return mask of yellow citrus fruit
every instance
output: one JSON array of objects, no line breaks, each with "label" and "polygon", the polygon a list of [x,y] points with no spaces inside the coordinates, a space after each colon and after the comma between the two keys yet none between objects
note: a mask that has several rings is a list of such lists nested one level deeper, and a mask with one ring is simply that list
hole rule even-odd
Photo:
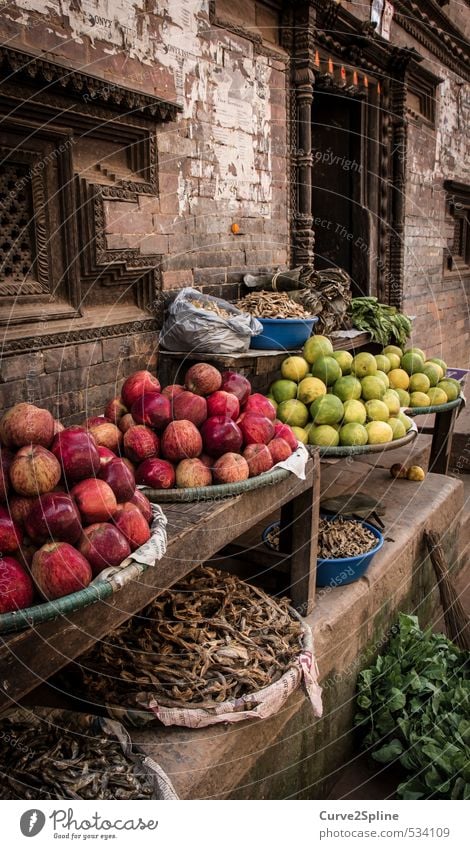
[{"label": "yellow citrus fruit", "polygon": [[272,383],[269,388],[269,393],[277,403],[296,398],[298,387],[295,381],[288,379],[279,379]]},{"label": "yellow citrus fruit", "polygon": [[403,352],[401,348],[397,346],[391,345],[389,345],[382,349],[382,354],[388,355],[392,354],[399,357],[401,359],[402,355],[403,357]]},{"label": "yellow citrus fruit", "polygon": [[292,430],[298,441],[304,444],[308,444],[308,432],[306,428],[302,428],[297,426],[292,426]]},{"label": "yellow citrus fruit", "polygon": [[378,370],[387,373],[391,369],[391,365],[390,360],[387,355],[381,354],[375,356],[375,358]]},{"label": "yellow citrus fruit", "polygon": [[393,430],[387,422],[374,420],[370,422],[365,426],[368,434],[368,444],[380,444],[392,441],[393,437]]},{"label": "yellow citrus fruit", "polygon": [[341,351],[333,351],[332,356],[338,363],[344,376],[350,374],[353,357],[348,351],[339,350]]},{"label": "yellow citrus fruit", "polygon": [[444,390],[438,387],[431,387],[428,391],[428,395],[430,402],[431,406],[437,405],[446,404],[448,400],[446,394]]},{"label": "yellow citrus fruit", "polygon": [[457,381],[452,381],[449,379],[442,379],[438,384],[438,388],[443,390],[447,396],[447,400],[450,401],[456,400],[459,396],[460,392],[460,387]]},{"label": "yellow citrus fruit", "polygon": [[325,395],[318,398],[311,404],[310,409],[311,418],[316,425],[332,425],[340,422],[343,417],[344,411],[343,405],[340,399],[334,395]]},{"label": "yellow citrus fruit", "polygon": [[331,342],[327,337],[320,335],[312,335],[306,342],[303,349],[303,356],[308,363],[312,364],[321,356],[330,356],[333,352],[333,346]]},{"label": "yellow citrus fruit", "polygon": [[378,370],[375,376],[381,380],[386,388],[389,388],[389,380],[388,375],[384,372],[380,370]]},{"label": "yellow citrus fruit", "polygon": [[298,388],[297,396],[300,401],[305,404],[308,405],[314,401],[314,400],[327,392],[327,387],[322,381],[315,377],[307,376],[299,383]]},{"label": "yellow citrus fruit", "polygon": [[417,347],[413,347],[409,348],[404,351],[404,355],[411,353],[417,354],[419,356],[424,360],[422,361],[426,361],[426,356],[425,352],[421,349]]},{"label": "yellow citrus fruit", "polygon": [[424,365],[424,360],[418,353],[409,352],[402,357],[401,364],[401,369],[407,372],[408,376],[418,372],[422,372]]},{"label": "yellow citrus fruit", "polygon": [[271,403],[274,407],[275,410],[277,410],[278,403],[274,397],[272,395],[268,394],[266,397]]},{"label": "yellow citrus fruit", "polygon": [[406,430],[404,424],[397,418],[393,417],[388,420],[388,423],[392,430],[393,434],[393,440],[397,439],[402,438],[406,435]]},{"label": "yellow citrus fruit", "polygon": [[290,356],[284,360],[281,366],[281,373],[283,378],[299,383],[309,372],[309,364],[303,357],[297,356]]},{"label": "yellow citrus fruit", "polygon": [[309,433],[309,444],[313,445],[333,447],[339,445],[339,432],[329,425],[322,425],[320,426],[316,426],[311,429]]},{"label": "yellow citrus fruit", "polygon": [[363,399],[367,401],[375,399],[381,399],[385,392],[385,387],[383,381],[377,375],[362,377],[361,383],[362,395]]},{"label": "yellow citrus fruit", "polygon": [[367,412],[364,403],[359,400],[353,399],[351,400],[347,400],[344,404],[344,411],[343,422],[344,424],[351,423],[355,423],[364,424],[367,418]]},{"label": "yellow citrus fruit", "polygon": [[360,399],[362,390],[361,383],[357,378],[352,375],[348,375],[339,378],[333,385],[333,392],[342,402],[352,399]]},{"label": "yellow citrus fruit", "polygon": [[361,352],[354,357],[351,366],[351,372],[359,378],[375,374],[377,371],[377,364],[374,356],[367,352]]},{"label": "yellow citrus fruit", "polygon": [[417,391],[410,394],[410,408],[423,407],[430,406],[430,400],[428,394],[421,392]]},{"label": "yellow citrus fruit", "polygon": [[430,357],[429,362],[439,365],[443,372],[443,376],[446,374],[447,368],[446,362],[439,358],[431,358]]},{"label": "yellow citrus fruit", "polygon": [[392,390],[396,392],[399,398],[401,407],[409,407],[410,400],[410,396],[408,392],[405,390],[398,388],[394,390]]},{"label": "yellow citrus fruit", "polygon": [[406,371],[400,368],[396,368],[391,370],[388,374],[389,382],[390,387],[394,389],[400,389],[407,390],[409,385],[410,378]]},{"label": "yellow citrus fruit", "polygon": [[399,395],[396,391],[392,389],[388,389],[384,394],[381,400],[386,404],[389,410],[390,415],[393,416],[397,415],[399,413],[401,404]]},{"label": "yellow citrus fruit", "polygon": [[330,356],[320,356],[312,366],[311,372],[313,376],[323,381],[328,386],[333,385],[341,376],[341,368],[335,359]]},{"label": "yellow citrus fruit", "polygon": [[375,399],[366,402],[365,407],[366,405],[367,416],[369,420],[387,422],[390,416],[389,410],[386,404],[381,400]]},{"label": "yellow citrus fruit", "polygon": [[356,423],[347,423],[340,428],[339,435],[339,441],[341,445],[351,446],[356,445],[365,445],[368,441],[368,433],[366,429],[362,424]]},{"label": "yellow citrus fruit", "polygon": [[401,357],[396,354],[390,353],[389,352],[386,356],[389,361],[391,369],[395,369],[400,367]]},{"label": "yellow citrus fruit", "polygon": [[431,387],[435,387],[443,376],[442,368],[436,364],[432,363],[425,364],[423,373],[428,379]]},{"label": "yellow citrus fruit", "polygon": [[298,400],[292,399],[282,402],[277,409],[277,418],[282,422],[294,426],[303,427],[307,424],[309,416],[307,407],[301,402]]},{"label": "yellow citrus fruit", "polygon": [[407,432],[411,429],[412,425],[412,420],[407,416],[404,413],[400,412],[397,417],[403,424],[405,428],[406,432]]},{"label": "yellow citrus fruit", "polygon": [[428,377],[423,373],[414,373],[410,378],[409,389],[411,393],[418,392],[426,393],[430,387],[430,381]]}]

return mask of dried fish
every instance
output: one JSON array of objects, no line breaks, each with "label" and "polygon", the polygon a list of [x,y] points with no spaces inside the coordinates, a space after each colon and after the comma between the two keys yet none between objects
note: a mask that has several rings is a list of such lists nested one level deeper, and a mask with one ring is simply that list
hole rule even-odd
[{"label": "dried fish", "polygon": [[184,704],[209,707],[227,699],[235,699],[266,687],[292,666],[301,649],[301,624],[289,613],[289,599],[274,600],[261,590],[242,581],[237,577],[206,566],[201,566],[172,588],[164,593],[142,612],[97,645],[80,659],[82,687],[88,698],[101,703],[130,707],[145,704],[147,694],[167,706],[180,706]]},{"label": "dried fish", "polygon": [[259,318],[311,318],[313,314],[303,307],[303,305],[294,301],[287,293],[281,292],[270,292],[262,290],[251,292],[235,304],[241,310],[249,313],[253,316]]},{"label": "dried fish", "polygon": [[65,729],[58,724],[32,715],[19,719],[5,720],[1,724],[0,745],[0,799],[149,799],[154,798],[154,787],[151,776],[140,770],[137,761],[127,757],[118,741],[103,734],[98,736],[85,733],[83,729]]},{"label": "dried fish", "polygon": [[339,517],[333,520],[322,518],[319,523],[318,544],[317,556],[322,559],[332,559],[357,556],[366,553],[377,545],[377,539],[371,531],[359,522]]},{"label": "dried fish", "polygon": [[203,300],[199,300],[195,298],[189,298],[188,302],[198,309],[204,310],[208,310],[215,313],[220,317],[225,318],[229,318],[233,317],[233,313],[231,313],[227,310],[214,301],[209,300],[207,299]]}]

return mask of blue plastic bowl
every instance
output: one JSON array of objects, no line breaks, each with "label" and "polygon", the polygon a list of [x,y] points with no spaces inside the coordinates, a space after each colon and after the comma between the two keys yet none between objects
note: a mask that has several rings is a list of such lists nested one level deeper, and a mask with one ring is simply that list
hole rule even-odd
[{"label": "blue plastic bowl", "polygon": [[[384,537],[376,528],[366,522],[359,523],[372,532],[378,541],[377,545],[372,549],[365,553],[354,557],[330,559],[317,559],[317,568],[316,585],[319,587],[335,587],[348,584],[357,580],[364,575],[372,560],[375,555],[382,547],[384,543]],[[330,518],[326,516],[323,518]]]},{"label": "blue plastic bowl", "polygon": [[251,349],[266,350],[288,350],[300,348],[312,334],[313,328],[318,321],[318,317],[313,317],[309,319],[302,319],[292,318],[282,319],[260,318],[259,320],[263,326],[263,331],[260,335],[252,337],[250,345]]}]

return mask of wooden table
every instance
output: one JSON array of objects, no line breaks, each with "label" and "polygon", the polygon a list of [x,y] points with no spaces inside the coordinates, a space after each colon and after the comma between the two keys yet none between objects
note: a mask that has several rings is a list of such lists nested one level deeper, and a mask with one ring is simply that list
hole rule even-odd
[{"label": "wooden table", "polygon": [[251,527],[280,508],[284,542],[290,565],[290,593],[293,604],[302,615],[306,615],[313,609],[316,577],[316,544],[318,529],[319,497],[319,455],[308,460],[305,482],[292,475],[275,485],[247,492],[242,495],[217,501],[164,505],[164,511],[168,518],[168,547],[165,556],[142,574],[139,580],[131,583],[107,600],[99,601],[73,614],[0,639],[0,712],[9,707],[87,650],[95,643],[143,608],[160,594],[201,563],[211,560],[223,547],[237,538]]}]

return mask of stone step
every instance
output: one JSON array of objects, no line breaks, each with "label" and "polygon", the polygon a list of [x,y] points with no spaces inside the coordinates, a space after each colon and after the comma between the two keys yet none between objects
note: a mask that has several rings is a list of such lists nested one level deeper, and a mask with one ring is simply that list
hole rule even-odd
[{"label": "stone step", "polygon": [[316,652],[324,693],[324,714],[322,719],[315,719],[303,691],[293,694],[278,715],[272,718],[190,731],[179,728],[156,728],[132,731],[132,737],[170,776],[179,795],[187,799],[252,799],[327,798],[344,764],[358,747],[353,728],[355,686],[358,672],[367,666],[380,651],[399,611],[416,612],[422,625],[434,622],[439,616],[439,597],[433,570],[424,548],[423,531],[429,526],[442,535],[446,555],[451,563],[456,559],[457,530],[463,503],[463,484],[453,478],[430,474],[420,483],[391,479],[387,468],[356,461],[346,464],[322,464],[322,489],[332,495],[357,490],[367,492],[385,505],[386,543],[363,578],[347,586],[318,591],[316,608],[308,619],[314,630]]}]

